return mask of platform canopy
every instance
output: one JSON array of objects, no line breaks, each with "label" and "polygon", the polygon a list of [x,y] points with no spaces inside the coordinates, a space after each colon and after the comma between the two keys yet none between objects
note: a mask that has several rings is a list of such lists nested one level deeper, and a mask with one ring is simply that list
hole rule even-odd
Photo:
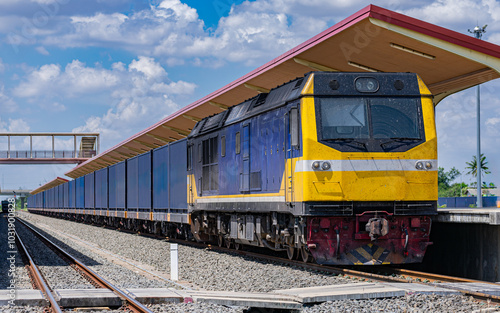
[{"label": "platform canopy", "polygon": [[242,77],[184,108],[69,171],[66,175],[73,178],[78,177],[187,136],[197,121],[203,118],[222,111],[262,92],[266,92],[275,87],[301,76],[310,71],[323,71],[370,72],[374,71],[389,72],[414,72],[420,75],[431,91],[436,105],[446,96],[476,85],[498,78],[500,69],[500,46],[490,43],[385,9],[370,5],[296,47]]},{"label": "platform canopy", "polygon": [[31,195],[35,195],[36,194],[52,188],[68,182],[68,180],[60,177],[58,177],[53,180],[35,189],[30,192]]}]

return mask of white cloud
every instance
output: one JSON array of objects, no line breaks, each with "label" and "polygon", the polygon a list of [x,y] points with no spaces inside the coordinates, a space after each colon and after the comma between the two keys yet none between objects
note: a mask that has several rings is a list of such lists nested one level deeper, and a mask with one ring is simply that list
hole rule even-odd
[{"label": "white cloud", "polygon": [[8,128],[9,132],[28,132],[30,131],[30,127],[27,122],[22,119],[9,119]]},{"label": "white cloud", "polygon": [[[365,0],[341,1],[313,0],[309,1],[297,0],[267,0],[245,1],[238,5],[232,5],[228,16],[221,18],[216,28],[207,29],[195,9],[179,0],[151,1],[149,7],[126,14],[98,12],[67,16],[60,14],[52,18],[58,22],[36,28],[34,32],[22,40],[20,44],[42,44],[38,51],[43,54],[48,46],[68,47],[88,47],[92,46],[127,50],[138,55],[153,57],[170,66],[189,64],[207,67],[220,67],[226,62],[243,62],[248,65],[255,66],[270,60],[367,5]],[[500,3],[494,0],[440,0],[421,2],[410,2],[399,0],[378,0],[375,4],[418,18],[463,32],[472,27],[476,20],[482,24],[490,24],[486,36],[496,42],[500,42],[500,35],[495,32],[500,31]],[[41,3],[57,2],[63,0],[32,0]]]},{"label": "white cloud", "polygon": [[128,64],[117,62],[111,65],[109,69],[102,68],[99,64],[90,67],[79,61],[75,60],[63,67],[57,64],[46,64],[28,73],[14,89],[14,93],[17,97],[24,98],[44,109],[56,112],[74,108],[81,105],[92,105],[96,108],[108,106],[110,108],[101,116],[85,114],[85,124],[73,130],[80,132],[101,132],[103,136],[103,147],[108,143],[122,140],[149,125],[172,113],[179,108],[175,101],[175,97],[189,95],[194,92],[196,85],[185,81],[172,81],[168,78],[168,74],[162,66],[151,57],[140,56]]},{"label": "white cloud", "polygon": [[480,27],[488,23],[487,33],[483,39],[487,39],[490,33],[500,31],[500,25],[497,24],[500,20],[500,5],[497,1],[487,0],[478,1],[470,0],[437,0],[425,5],[403,10],[404,14],[435,24],[449,28],[462,33],[468,33],[467,30],[475,27],[478,23]]},{"label": "white cloud", "polygon": [[0,116],[1,114],[16,112],[18,108],[18,107],[17,103],[9,96],[6,94],[4,85],[0,82]]},{"label": "white cloud", "polygon": [[[190,63],[203,65],[202,59],[209,59],[211,67],[221,66],[221,61],[239,62],[244,61],[251,66],[267,61],[280,54],[327,27],[327,21],[332,19],[331,14],[324,13],[325,7],[331,11],[347,3],[315,3],[307,6],[299,1],[290,2],[261,0],[253,2],[245,2],[239,6],[234,6],[228,17],[222,18],[217,28],[207,30],[196,10],[178,0],[164,0],[159,5],[128,15],[117,13],[108,14],[98,13],[92,16],[72,16],[66,30],[61,28],[57,34],[40,37],[45,46],[54,45],[61,47],[86,47],[90,46],[117,47],[128,50],[138,54],[162,59],[170,66],[184,64],[185,60],[192,59]],[[295,10],[306,8],[313,13],[319,6],[323,17],[305,17]]]},{"label": "white cloud", "polygon": [[166,71],[159,64],[155,62],[153,58],[145,57],[139,57],[139,60],[133,60],[129,66],[129,71],[135,70],[143,73],[149,79],[154,79],[159,78],[166,77]]},{"label": "white cloud", "polygon": [[495,125],[500,124],[500,118],[496,117],[494,118],[490,118],[486,120],[486,125],[497,126]]},{"label": "white cloud", "polygon": [[43,55],[47,55],[46,56],[50,54],[43,46],[38,46],[40,47],[36,47],[35,50],[41,54]]},{"label": "white cloud", "polygon": [[21,118],[19,119],[13,119],[9,118],[8,121],[3,121],[0,117],[0,131],[3,132],[29,132],[30,130],[28,123]]},{"label": "white cloud", "polygon": [[46,98],[63,97],[73,97],[84,94],[102,91],[117,85],[120,78],[112,71],[97,67],[93,68],[86,67],[82,62],[75,60],[65,67],[64,72],[58,64],[50,64],[44,65],[28,74],[27,78],[14,89],[14,93],[17,97],[26,98],[42,97]]},{"label": "white cloud", "polygon": [[144,98],[135,100],[130,98],[123,99],[114,107],[110,109],[102,116],[92,116],[86,120],[84,125],[73,129],[74,132],[99,132],[102,139],[102,151],[131,136],[144,128],[144,125],[149,125],[154,123],[174,112],[179,109],[179,105],[167,98],[158,98],[146,97]]}]

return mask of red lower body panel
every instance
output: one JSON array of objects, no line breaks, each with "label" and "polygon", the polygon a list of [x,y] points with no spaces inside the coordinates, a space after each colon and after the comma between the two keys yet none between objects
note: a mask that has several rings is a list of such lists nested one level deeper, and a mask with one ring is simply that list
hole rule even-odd
[{"label": "red lower body panel", "polygon": [[432,244],[429,240],[431,225],[431,220],[429,216],[395,216],[386,212],[365,212],[354,217],[308,217],[307,222],[308,236],[307,240],[308,248],[318,264],[346,265],[368,265],[418,263],[422,261],[428,246]]}]

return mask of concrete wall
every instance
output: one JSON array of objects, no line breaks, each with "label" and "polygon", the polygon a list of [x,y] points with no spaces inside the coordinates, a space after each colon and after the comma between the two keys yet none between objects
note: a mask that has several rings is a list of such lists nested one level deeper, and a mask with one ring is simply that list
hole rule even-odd
[{"label": "concrete wall", "polygon": [[474,279],[496,282],[500,282],[499,268],[500,254],[500,226],[482,224],[460,223],[444,223],[434,222],[432,226],[431,235],[431,240],[435,243],[427,249],[427,253],[422,264],[415,268],[425,271],[454,276],[459,276]]}]

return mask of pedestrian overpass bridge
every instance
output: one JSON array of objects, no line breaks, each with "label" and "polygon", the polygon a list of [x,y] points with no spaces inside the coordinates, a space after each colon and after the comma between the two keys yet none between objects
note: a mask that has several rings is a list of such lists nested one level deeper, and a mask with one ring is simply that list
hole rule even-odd
[{"label": "pedestrian overpass bridge", "polygon": [[[0,133],[0,164],[80,164],[99,154],[99,133]],[[62,138],[73,141],[73,148],[64,150],[56,149],[56,139]],[[23,138],[22,147],[28,146],[27,139],[29,139],[29,148],[23,149],[16,149],[12,144],[13,138]],[[51,149],[38,149],[34,147],[48,147],[47,139],[51,141]],[[45,145],[39,143],[34,145],[33,142],[34,136],[41,142],[45,142]]]}]

